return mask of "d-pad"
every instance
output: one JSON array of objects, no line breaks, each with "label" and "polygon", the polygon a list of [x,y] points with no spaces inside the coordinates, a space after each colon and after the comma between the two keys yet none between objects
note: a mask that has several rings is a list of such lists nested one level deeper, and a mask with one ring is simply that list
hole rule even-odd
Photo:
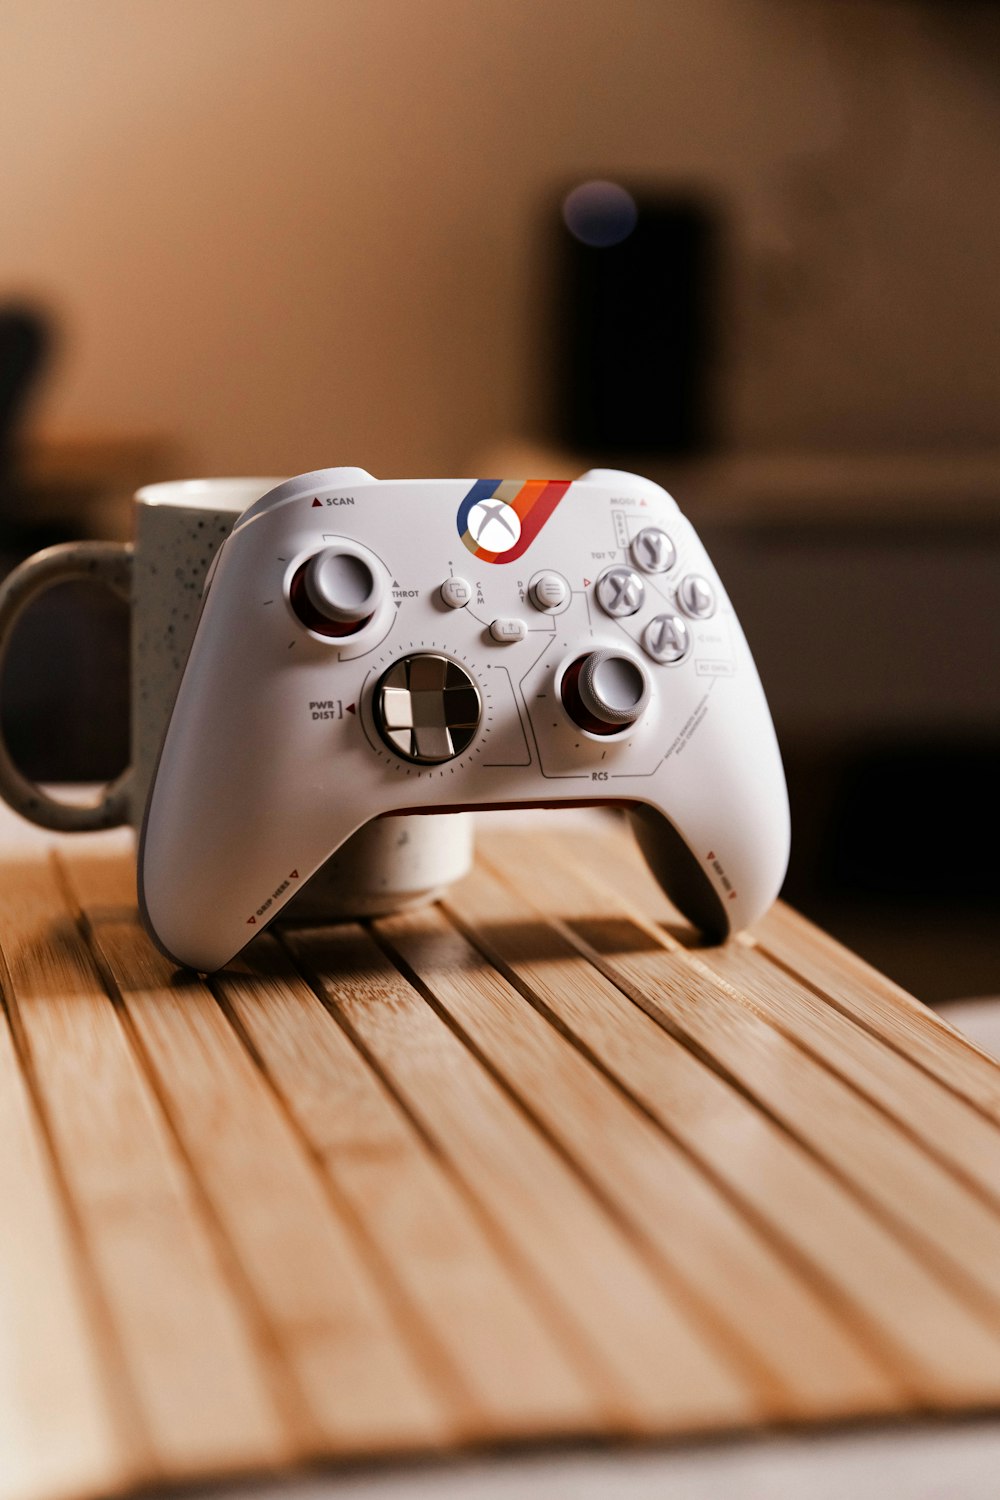
[{"label": "d-pad", "polygon": [[461,754],[473,739],[478,728],[482,711],[479,690],[474,680],[457,662],[437,653],[419,653],[401,659],[389,668],[376,685],[373,703],[374,718],[381,736],[393,751],[404,759],[423,764],[443,763]]}]

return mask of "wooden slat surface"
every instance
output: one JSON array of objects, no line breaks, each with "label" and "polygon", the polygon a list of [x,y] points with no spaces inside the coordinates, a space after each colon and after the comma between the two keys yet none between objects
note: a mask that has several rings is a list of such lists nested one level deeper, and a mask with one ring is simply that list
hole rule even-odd
[{"label": "wooden slat surface", "polygon": [[291,1464],[563,1437],[675,1436],[760,1425],[993,1407],[1000,1397],[1000,1067],[884,978],[783,906],[725,949],[698,947],[617,826],[572,836],[539,820],[530,832],[484,832],[475,871],[440,904],[368,925],[266,934],[227,972],[208,981],[174,970],[147,942],[135,916],[130,857],[82,837],[4,862],[0,887],[0,970],[6,1018],[0,1031],[0,1500],[87,1500],[146,1484],[281,1469]]}]

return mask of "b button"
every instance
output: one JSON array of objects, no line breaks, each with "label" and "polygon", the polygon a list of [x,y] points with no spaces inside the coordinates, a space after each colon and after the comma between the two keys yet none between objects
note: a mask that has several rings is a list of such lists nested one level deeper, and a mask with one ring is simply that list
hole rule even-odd
[{"label": "b button", "polygon": [[715,596],[711,586],[706,579],[699,575],[690,574],[683,578],[677,590],[677,600],[682,610],[690,617],[696,619],[706,619],[714,613],[716,605]]}]

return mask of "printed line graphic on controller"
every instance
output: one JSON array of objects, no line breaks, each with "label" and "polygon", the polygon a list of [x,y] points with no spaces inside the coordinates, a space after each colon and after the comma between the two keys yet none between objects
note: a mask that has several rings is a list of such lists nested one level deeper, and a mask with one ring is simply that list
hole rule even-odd
[{"label": "printed line graphic on controller", "polygon": [[624,805],[653,874],[681,912],[710,939],[721,940],[762,916],[782,886],[789,850],[788,802],[780,756],[759,676],[726,592],[694,529],[664,489],[636,475],[596,469],[573,481],[434,479],[378,481],[361,469],[317,470],[282,483],[245,512],[217,556],[149,797],[139,848],[139,903],[148,932],[177,963],[212,973],[236,955],[356,830],[382,814],[507,806]]}]

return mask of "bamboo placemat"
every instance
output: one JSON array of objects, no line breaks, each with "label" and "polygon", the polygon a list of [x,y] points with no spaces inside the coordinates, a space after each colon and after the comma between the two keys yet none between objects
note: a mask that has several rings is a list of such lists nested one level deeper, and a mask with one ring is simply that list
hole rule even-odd
[{"label": "bamboo placemat", "polygon": [[0,885],[0,968],[7,1018],[0,1039],[0,1500],[53,1500],[303,1463],[572,1436],[647,1437],[995,1404],[1000,1396],[1000,1067],[860,960],[780,905],[749,935],[721,949],[697,947],[620,831],[499,833],[481,835],[476,871],[440,905],[374,924],[262,936],[242,961],[208,983],[174,969],[150,947],[136,921],[131,860],[75,838],[4,863]]}]

